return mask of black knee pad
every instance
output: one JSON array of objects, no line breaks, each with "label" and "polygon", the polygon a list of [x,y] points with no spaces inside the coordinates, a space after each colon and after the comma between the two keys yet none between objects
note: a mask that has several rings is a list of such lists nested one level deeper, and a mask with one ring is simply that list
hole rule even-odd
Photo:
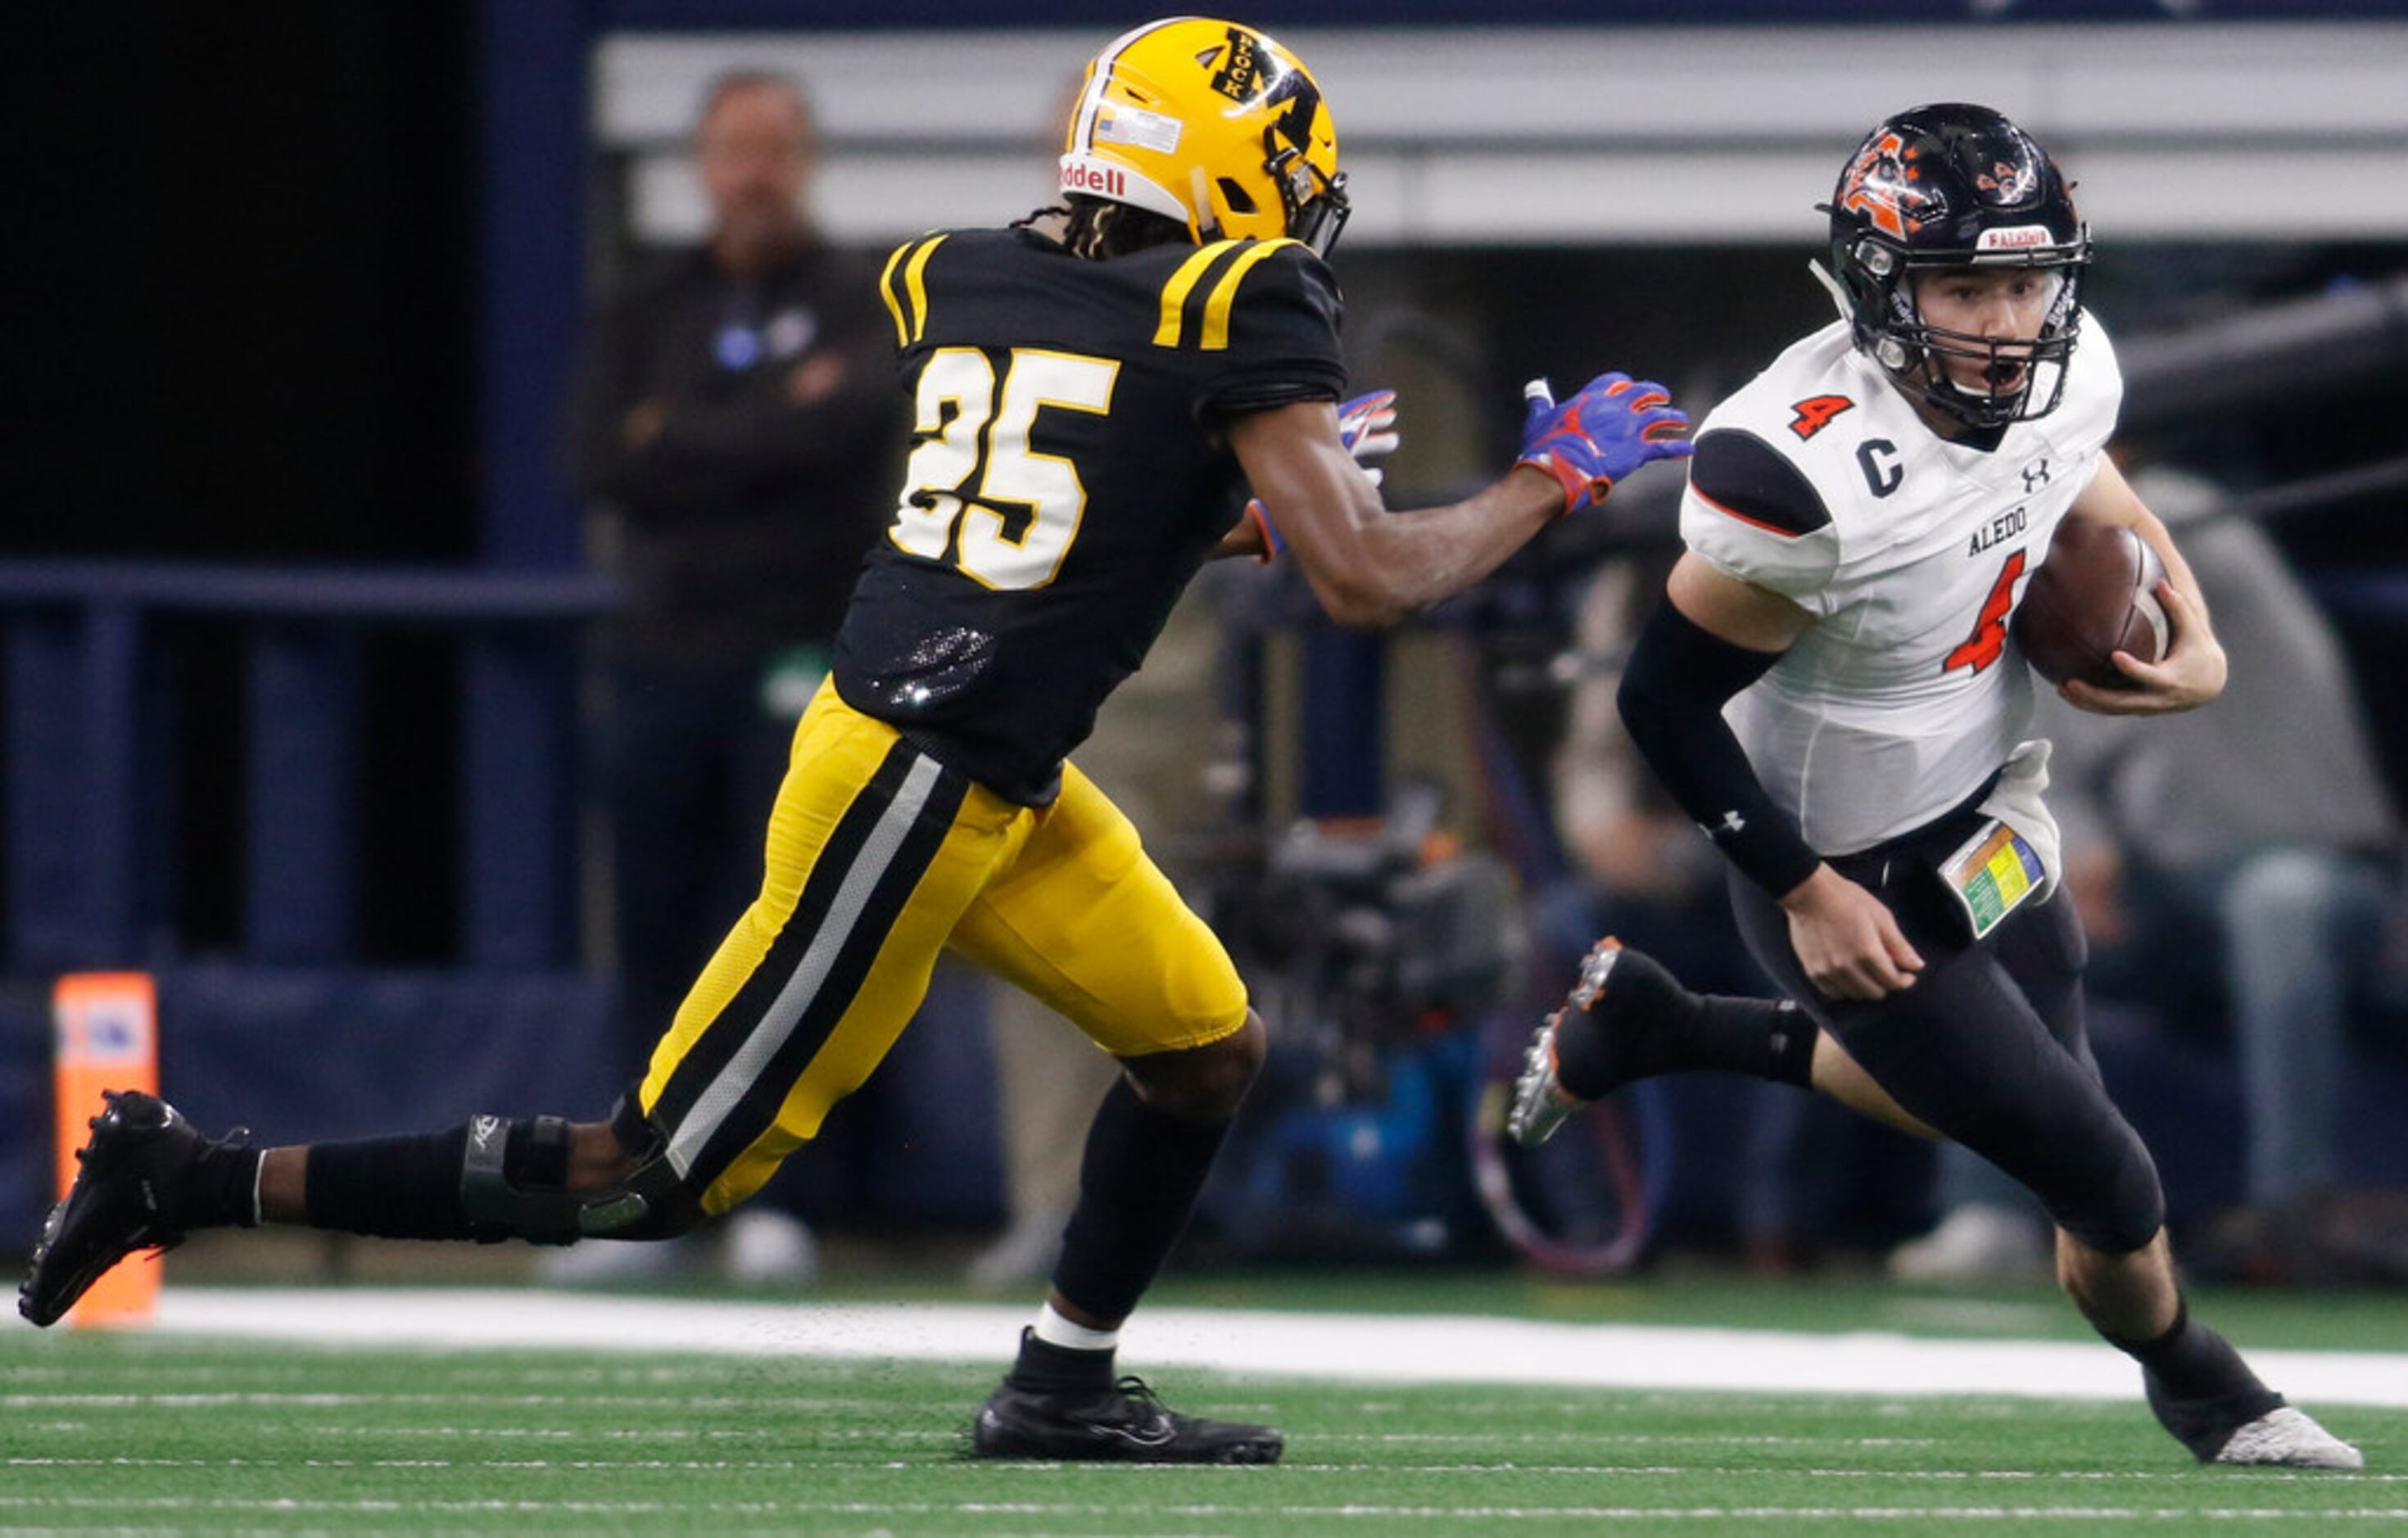
[{"label": "black knee pad", "polygon": [[[535,1243],[567,1244],[588,1237],[637,1239],[665,1238],[687,1230],[700,1215],[699,1203],[684,1189],[656,1136],[642,1146],[629,1144],[638,1165],[627,1179],[608,1190],[580,1195],[566,1189],[571,1128],[563,1117],[542,1116],[512,1120],[479,1114],[468,1124],[460,1186],[461,1208],[476,1237],[489,1242],[515,1236]],[[626,1143],[623,1114],[614,1116],[614,1131]]]},{"label": "black knee pad", "polygon": [[2078,1199],[2060,1198],[2049,1204],[2052,1219],[2084,1243],[2105,1254],[2125,1255],[2146,1246],[2164,1226],[2166,1212],[2161,1183],[2148,1153],[2136,1135],[2125,1128],[2125,1147],[2100,1177],[2085,1183]]},{"label": "black knee pad", "polygon": [[2166,1211],[2162,1190],[2151,1169],[2145,1188],[2127,1191],[2116,1205],[2096,1227],[2095,1232],[2071,1228],[2076,1237],[2104,1252],[2126,1255],[2149,1244],[2165,1226]]}]

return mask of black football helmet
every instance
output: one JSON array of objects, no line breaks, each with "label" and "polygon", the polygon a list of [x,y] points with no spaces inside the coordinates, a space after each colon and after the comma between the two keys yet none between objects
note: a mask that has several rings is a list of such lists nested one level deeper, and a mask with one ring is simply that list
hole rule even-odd
[{"label": "black football helmet", "polygon": [[[1872,131],[1848,161],[1828,206],[1834,290],[1858,346],[1918,397],[1977,428],[2043,416],[2059,404],[2082,315],[2080,275],[2090,259],[2090,239],[2057,165],[2028,134],[1993,108],[1969,104],[1935,104],[1894,115]],[[2037,341],[1999,341],[1929,326],[1919,313],[1912,275],[1921,272],[2003,266],[2045,268],[2058,280]],[[1943,363],[1946,356],[1982,359],[1995,386],[1978,395],[1951,381]]]}]

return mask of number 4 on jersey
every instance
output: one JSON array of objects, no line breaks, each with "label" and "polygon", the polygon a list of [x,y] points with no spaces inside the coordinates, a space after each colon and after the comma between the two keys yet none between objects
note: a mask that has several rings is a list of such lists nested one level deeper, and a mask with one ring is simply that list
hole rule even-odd
[{"label": "number 4 on jersey", "polygon": [[1794,415],[1789,426],[1801,440],[1810,440],[1838,416],[1853,409],[1856,403],[1845,395],[1827,394],[1796,402],[1792,408]]},{"label": "number 4 on jersey", "polygon": [[1967,667],[1977,674],[1998,659],[2004,648],[2015,584],[2026,569],[2025,553],[2019,550],[2010,554],[1983,604],[1972,634],[1948,654],[1942,672]]}]

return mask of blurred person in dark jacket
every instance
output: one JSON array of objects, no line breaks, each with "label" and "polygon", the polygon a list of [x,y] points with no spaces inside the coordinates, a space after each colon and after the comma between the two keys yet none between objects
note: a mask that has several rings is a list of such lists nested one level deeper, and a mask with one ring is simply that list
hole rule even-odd
[{"label": "blurred person in dark jacket", "polygon": [[[807,208],[818,154],[813,122],[800,88],[779,75],[739,70],[707,88],[693,152],[713,223],[703,244],[678,251],[604,306],[593,322],[570,410],[574,483],[597,504],[600,556],[625,577],[629,604],[609,635],[611,689],[604,744],[614,850],[615,933],[628,1054],[647,1051],[759,877],[758,810],[774,796],[795,724],[820,681],[862,556],[886,520],[888,467],[903,424],[873,260],[826,244]],[[810,1268],[807,1231],[757,1205],[729,1237],[731,1268],[739,1274],[793,1276]],[[658,1259],[661,1250],[603,1247],[577,1255]]]},{"label": "blurred person in dark jacket", "polygon": [[[1603,563],[1584,590],[1573,621],[1582,673],[1570,691],[1567,727],[1551,767],[1555,815],[1571,874],[1541,891],[1533,913],[1547,976],[1573,970],[1598,936],[1610,934],[1649,954],[1701,991],[1771,998],[1776,987],[1747,955],[1732,919],[1720,855],[1651,773],[1623,726],[1615,701],[1630,646],[1662,596],[1673,552],[1655,555],[1618,556]],[[1744,1167],[1760,1173],[1741,1183],[1730,1215],[1748,1269],[1769,1274],[1813,1268],[1820,1259],[1849,1139],[1888,1136],[1821,1099],[1766,1083],[1744,1088],[1743,1128],[1713,1128],[1742,1140]],[[1674,1114],[1714,1115],[1698,1105]]]}]

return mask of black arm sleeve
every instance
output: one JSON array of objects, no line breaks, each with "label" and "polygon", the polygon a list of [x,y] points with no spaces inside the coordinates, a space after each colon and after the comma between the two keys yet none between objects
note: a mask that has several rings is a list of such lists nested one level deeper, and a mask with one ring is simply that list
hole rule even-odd
[{"label": "black arm sleeve", "polygon": [[1777,898],[1810,877],[1821,858],[1805,841],[1794,817],[1774,802],[1754,772],[1736,737],[1720,713],[1725,703],[1768,671],[1779,654],[1748,650],[1712,635],[1666,600],[1642,630],[1627,665],[1616,700],[1630,738],[1680,807],[1703,829],[1740,871]]}]

